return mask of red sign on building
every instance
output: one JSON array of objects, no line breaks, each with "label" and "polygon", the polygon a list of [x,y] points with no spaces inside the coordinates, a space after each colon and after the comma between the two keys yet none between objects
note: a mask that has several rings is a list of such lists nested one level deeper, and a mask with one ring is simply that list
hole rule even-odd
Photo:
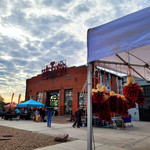
[{"label": "red sign on building", "polygon": [[66,66],[66,62],[65,61],[61,61],[57,62],[53,61],[55,62],[51,62],[48,66],[47,64],[42,70],[43,79],[45,79],[57,77],[62,76],[66,71],[67,67]]}]

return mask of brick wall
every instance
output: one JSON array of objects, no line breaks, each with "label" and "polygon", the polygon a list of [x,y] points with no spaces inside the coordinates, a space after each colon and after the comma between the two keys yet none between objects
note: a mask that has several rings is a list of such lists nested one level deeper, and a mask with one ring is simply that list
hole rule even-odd
[{"label": "brick wall", "polygon": [[[28,97],[34,96],[33,97],[35,101],[37,98],[37,93],[42,91],[43,95],[42,103],[46,104],[46,92],[54,91],[58,91],[60,92],[59,111],[58,115],[64,115],[64,91],[67,89],[72,89],[73,93],[72,111],[74,115],[74,113],[75,111],[78,106],[78,93],[82,91],[80,90],[84,87],[83,86],[87,79],[87,66],[83,66],[79,67],[71,67],[67,69],[65,74],[62,76],[53,78],[49,78],[45,80],[43,79],[42,74],[31,78],[26,80],[26,100],[28,100]],[[113,89],[115,92],[117,88],[116,83],[116,79],[114,75],[112,78],[112,83]]]},{"label": "brick wall", "polygon": [[73,106],[72,108],[73,112],[75,111],[78,106],[78,92],[81,92],[81,90],[83,86],[87,79],[87,68],[86,66],[83,66],[79,67],[74,67],[68,68],[66,72],[63,76],[52,78],[51,78],[44,80],[42,77],[42,75],[39,75],[30,79],[27,79],[26,86],[26,101],[29,97],[33,96],[36,101],[37,97],[36,97],[38,92],[42,92],[43,94],[43,98],[42,102],[46,105],[45,92],[52,91],[60,91],[60,97],[59,110],[59,115],[63,115],[64,113],[64,90],[68,89],[72,89],[73,91]]}]

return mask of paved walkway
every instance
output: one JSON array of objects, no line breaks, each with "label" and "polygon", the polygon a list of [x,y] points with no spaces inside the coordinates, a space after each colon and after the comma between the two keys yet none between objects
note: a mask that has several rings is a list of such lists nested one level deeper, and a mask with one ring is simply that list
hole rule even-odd
[{"label": "paved walkway", "polygon": [[[124,130],[111,129],[101,128],[93,128],[95,147],[96,150],[150,150],[150,122],[133,122],[131,123],[135,126],[133,127],[127,128]],[[69,134],[69,137],[72,138],[76,139],[76,140],[69,142],[65,143],[61,143],[56,145],[35,149],[38,150],[87,150],[87,129],[86,127],[76,128],[72,128],[72,123],[64,124],[60,124],[52,123],[52,127],[48,128],[46,123],[41,123],[30,121],[25,120],[13,121],[8,121],[0,119],[0,125],[14,128],[21,129],[38,133],[53,135],[63,134],[64,133]]]}]

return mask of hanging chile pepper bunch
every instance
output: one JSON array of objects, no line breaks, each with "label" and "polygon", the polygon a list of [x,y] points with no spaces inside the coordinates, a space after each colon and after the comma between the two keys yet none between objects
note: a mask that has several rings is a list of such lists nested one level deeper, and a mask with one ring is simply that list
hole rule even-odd
[{"label": "hanging chile pepper bunch", "polygon": [[119,109],[119,103],[118,98],[116,93],[112,91],[110,91],[110,95],[109,99],[110,105],[110,111],[113,113],[117,114]]},{"label": "hanging chile pepper bunch", "polygon": [[101,92],[105,93],[104,94],[103,100],[102,100],[100,104],[100,108],[98,114],[98,118],[99,120],[103,120],[107,122],[111,122],[111,117],[110,104],[109,97],[110,95],[107,91],[107,89],[105,85],[105,78],[104,80],[104,84],[101,89]]},{"label": "hanging chile pepper bunch", "polygon": [[99,84],[97,84],[96,88],[98,89],[92,89],[92,100],[93,106],[92,104],[93,110],[92,108],[93,112],[94,113],[98,113],[98,112],[100,109],[100,104],[102,100],[103,102],[104,96],[104,92],[101,91],[101,85]]},{"label": "hanging chile pepper bunch", "polygon": [[113,90],[112,92],[112,87],[111,78],[110,81],[110,87],[111,91],[108,93],[110,94],[109,99],[110,107],[110,111],[113,113],[118,114],[119,108],[118,94],[116,94]]},{"label": "hanging chile pepper bunch", "polygon": [[98,112],[100,108],[99,109],[100,106],[99,105],[102,100],[103,100],[104,96],[104,92],[100,92],[101,85],[99,83],[97,86],[97,89],[92,89],[92,103],[93,103],[92,107],[93,113],[98,113]]},{"label": "hanging chile pepper bunch", "polygon": [[121,116],[128,117],[129,115],[128,111],[129,107],[128,103],[126,99],[123,95],[119,95],[118,93],[118,97],[119,109],[117,115]]},{"label": "hanging chile pepper bunch", "polygon": [[117,94],[115,92],[111,91],[110,94],[109,100],[110,104],[110,110],[111,112],[116,114],[117,115],[127,117],[129,115],[128,112],[129,107],[126,99],[123,95]]},{"label": "hanging chile pepper bunch", "polygon": [[136,102],[138,105],[144,105],[146,101],[145,100],[144,93],[143,95],[143,90],[144,89],[140,88],[138,98]]},{"label": "hanging chile pepper bunch", "polygon": [[127,77],[127,82],[125,86],[124,86],[122,91],[123,93],[123,94],[127,100],[128,102],[129,108],[135,108],[136,106],[135,102],[136,103],[140,105],[143,105],[145,103],[145,99],[143,93],[143,92],[140,87],[135,81],[133,77],[131,77],[131,73],[130,72],[128,79]]},{"label": "hanging chile pepper bunch", "polygon": [[92,89],[92,99],[93,103],[97,103],[95,104],[100,103],[101,99],[102,101],[104,97],[104,92],[101,92],[100,87],[101,89],[101,85],[99,84],[97,84],[97,89]]},{"label": "hanging chile pepper bunch", "polygon": [[[109,99],[110,105],[110,110],[111,112],[116,114],[117,115],[123,116],[125,117],[129,115],[128,112],[129,107],[126,99],[123,95],[118,94],[113,91],[110,91],[110,95]],[[112,86],[111,85],[111,79],[110,82],[110,90]]]},{"label": "hanging chile pepper bunch", "polygon": [[110,95],[108,91],[107,93],[107,89],[105,85],[106,77],[106,72],[104,72],[104,84],[100,90],[100,91],[104,93],[104,95],[103,99],[100,104],[100,108],[98,114],[98,118],[99,120],[103,120],[107,122],[111,122],[111,118],[110,103],[109,99]]},{"label": "hanging chile pepper bunch", "polygon": [[111,122],[111,118],[110,105],[109,97],[110,95],[107,91],[107,89],[105,85],[106,77],[106,72],[104,72],[104,86],[103,84],[102,88],[100,84],[97,84],[96,88],[97,87],[96,91],[95,89],[92,90],[92,94],[93,108],[93,113],[97,113],[98,114],[98,118],[99,120],[103,120],[107,122]]},{"label": "hanging chile pepper bunch", "polygon": [[136,103],[139,93],[139,87],[137,83],[134,83],[135,81],[133,77],[129,76],[127,79],[127,83],[126,84],[123,88],[122,93],[123,91],[123,94],[127,100],[128,102],[129,108],[135,108],[136,106],[135,101]]},{"label": "hanging chile pepper bunch", "polygon": [[110,122],[111,120],[110,105],[109,101],[108,100],[109,95],[106,90],[106,88],[104,85],[101,89],[101,85],[99,84],[97,84],[97,89],[95,90],[96,89],[92,89],[92,93],[93,109],[93,113],[97,113],[98,114],[98,118],[99,120],[103,120],[107,122]]},{"label": "hanging chile pepper bunch", "polygon": [[107,122],[111,122],[111,117],[110,108],[110,104],[108,100],[104,101],[102,101],[99,105],[98,118],[99,120],[103,120]]}]

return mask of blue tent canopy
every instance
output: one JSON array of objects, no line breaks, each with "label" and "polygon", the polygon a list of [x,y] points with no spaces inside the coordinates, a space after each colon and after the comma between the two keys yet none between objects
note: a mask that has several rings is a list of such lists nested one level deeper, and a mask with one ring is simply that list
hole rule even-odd
[{"label": "blue tent canopy", "polygon": [[32,99],[30,100],[29,100],[19,104],[17,104],[17,107],[45,107],[45,105]]}]

